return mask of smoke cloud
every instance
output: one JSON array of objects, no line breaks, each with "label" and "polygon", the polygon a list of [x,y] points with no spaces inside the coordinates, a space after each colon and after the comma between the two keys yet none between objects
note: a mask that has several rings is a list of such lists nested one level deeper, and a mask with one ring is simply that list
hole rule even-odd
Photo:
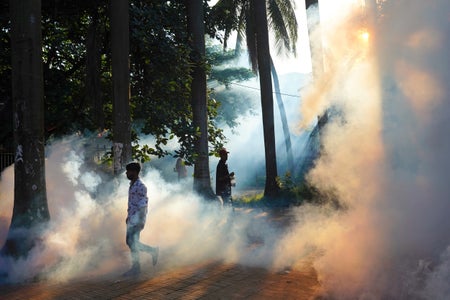
[{"label": "smoke cloud", "polygon": [[[450,209],[448,178],[450,137],[444,131],[450,126],[448,117],[449,79],[449,60],[447,50],[450,45],[449,36],[450,4],[446,1],[384,1],[382,11],[376,16],[370,13],[361,19],[361,10],[350,3],[345,16],[342,11],[322,21],[322,31],[325,48],[326,73],[314,85],[305,90],[302,109],[306,123],[331,106],[340,113],[332,119],[322,134],[323,154],[308,176],[309,181],[323,190],[333,189],[348,209],[334,213],[322,208],[299,208],[298,224],[279,246],[281,251],[295,260],[299,253],[308,253],[312,246],[319,254],[314,263],[326,294],[339,299],[443,299],[448,297],[450,286],[448,251],[450,242],[448,213]],[[369,40],[359,37],[360,30],[369,30]],[[323,0],[321,7],[331,4]]]},{"label": "smoke cloud", "polygon": [[[324,191],[333,190],[345,208],[337,210],[327,206],[305,205],[291,210],[294,221],[288,228],[280,228],[267,221],[267,214],[249,210],[234,213],[229,209],[206,203],[193,193],[190,179],[181,183],[168,182],[149,163],[144,166],[142,177],[148,188],[149,198],[149,215],[140,239],[145,243],[161,246],[161,257],[157,267],[162,271],[210,259],[265,267],[277,270],[289,267],[301,269],[305,260],[312,260],[322,286],[322,295],[335,299],[445,299],[450,293],[450,210],[448,174],[450,167],[450,138],[446,131],[450,128],[448,99],[449,95],[450,3],[446,0],[422,1],[418,0],[382,1],[383,9],[376,17],[371,10],[362,11],[355,1],[339,1],[323,0],[320,4],[326,13],[321,20],[325,68],[323,77],[315,79],[314,84],[302,90],[302,119],[296,123],[304,127],[330,107],[333,114],[321,135],[323,153],[307,176],[309,182]],[[89,163],[79,137],[71,137],[49,146],[46,168],[48,199],[52,221],[44,236],[43,246],[35,249],[26,260],[13,262],[1,257],[1,269],[9,271],[11,282],[27,280],[38,274],[55,281],[120,274],[130,266],[129,251],[125,243],[125,228],[128,182],[125,178],[111,179],[96,170],[97,166]],[[260,125],[249,125],[245,118],[240,126],[241,136],[230,142],[230,169],[238,168],[237,179],[246,169],[252,170],[259,161],[246,162],[237,158],[255,157],[255,146],[246,132],[254,132]],[[10,167],[3,174],[0,183],[0,244],[6,238],[13,202],[13,172]],[[150,258],[142,255],[143,265],[151,268]],[[368,30],[369,39],[361,38],[361,30]],[[214,171],[217,160],[211,159],[210,168]]]},{"label": "smoke cloud", "polygon": [[[96,166],[89,157],[85,157],[84,145],[87,141],[79,137],[71,137],[62,141],[56,142],[47,149],[48,156],[46,166],[48,200],[51,217],[49,228],[44,232],[42,244],[34,249],[26,259],[14,261],[1,256],[0,271],[9,273],[8,282],[20,282],[32,279],[36,276],[54,281],[63,281],[79,278],[92,278],[108,276],[118,276],[130,267],[130,254],[125,242],[125,222],[127,211],[128,181],[125,177],[113,178],[95,170]],[[267,221],[267,214],[250,210],[235,213],[229,208],[222,207],[215,203],[207,203],[192,191],[192,182],[188,180],[179,183],[165,181],[160,172],[152,168],[151,163],[144,165],[141,177],[147,186],[149,199],[149,211],[145,229],[141,232],[141,241],[151,245],[158,245],[161,250],[157,271],[163,271],[207,260],[220,260],[237,263],[241,262],[248,265],[271,266],[273,247],[268,244],[252,250],[251,246],[257,239],[272,243],[281,234],[280,229],[271,227]],[[0,243],[4,245],[13,205],[13,171],[10,167],[2,174],[1,189],[1,219]],[[141,255],[141,261],[145,268],[151,269],[151,256]]]}]

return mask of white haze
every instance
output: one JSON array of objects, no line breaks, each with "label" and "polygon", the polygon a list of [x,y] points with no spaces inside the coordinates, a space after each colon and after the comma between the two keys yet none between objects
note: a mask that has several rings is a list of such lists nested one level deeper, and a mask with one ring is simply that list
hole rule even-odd
[{"label": "white haze", "polygon": [[[142,234],[143,242],[161,246],[161,261],[156,268],[161,271],[210,259],[217,259],[279,270],[288,266],[300,269],[306,256],[312,259],[322,287],[322,295],[335,299],[447,299],[450,294],[450,187],[448,180],[450,146],[449,96],[450,3],[446,0],[413,0],[385,1],[383,17],[362,22],[358,1],[322,0],[321,5],[325,12],[322,29],[327,73],[302,91],[301,120],[297,121],[299,128],[307,126],[330,105],[340,108],[341,115],[331,119],[323,134],[323,154],[307,179],[322,190],[333,189],[347,208],[339,211],[326,207],[304,206],[293,209],[296,222],[284,231],[266,222],[264,216],[253,212],[240,213],[231,221],[229,210],[206,204],[191,192],[191,182],[180,184],[166,182],[150,164],[144,168],[143,179],[149,190],[149,213],[146,227]],[[12,281],[26,280],[41,270],[51,281],[91,276],[115,275],[126,270],[130,263],[124,239],[128,181],[124,177],[113,181],[101,177],[91,166],[83,164],[84,158],[78,141],[71,138],[52,145],[47,162],[48,201],[52,218],[51,226],[44,238],[44,247],[35,250],[26,261],[12,262],[2,259],[2,266],[12,271]],[[263,153],[261,135],[256,133],[260,123],[254,123],[251,118],[241,120],[240,135],[230,140],[230,169],[241,169],[238,174],[254,167],[255,162],[248,159]],[[12,172],[10,167],[3,174],[0,183],[0,243],[4,241],[12,210],[13,193]],[[369,44],[360,39],[358,32],[364,25],[370,32]],[[253,236],[264,242],[257,247],[249,247]],[[143,256],[144,264],[151,268],[150,258]],[[211,159],[210,169],[214,171],[217,160]]]},{"label": "white haze", "polygon": [[[320,254],[314,263],[326,294],[337,299],[447,299],[450,294],[450,217],[448,171],[450,167],[450,137],[446,132],[450,126],[449,91],[450,3],[446,0],[420,1],[385,1],[382,15],[377,19],[369,12],[365,20],[361,18],[361,11],[357,1],[330,1],[320,2],[331,13],[323,22],[322,30],[325,49],[326,74],[316,80],[316,84],[303,91],[302,125],[307,124],[331,105],[339,109],[342,113],[331,120],[323,135],[323,155],[309,175],[309,181],[322,189],[333,189],[348,209],[340,212],[331,212],[324,209],[298,208],[298,224],[279,246],[279,250],[294,263],[299,255],[313,248]],[[371,34],[367,43],[357,35],[365,26]]]},{"label": "white haze", "polygon": [[[225,146],[230,153],[229,155],[228,164],[230,171],[234,171],[236,175],[237,184],[235,189],[238,193],[249,188],[256,188],[263,189],[264,185],[265,168],[264,143],[260,99],[258,90],[259,88],[259,78],[254,79],[231,86],[237,95],[243,95],[242,97],[252,102],[252,111],[240,116],[236,121],[239,125],[235,128],[230,128],[224,124],[220,124],[224,127],[224,133],[227,138]],[[309,130],[300,132],[296,130],[300,112],[298,108],[301,102],[298,96],[299,90],[307,84],[310,76],[298,73],[279,74],[280,87],[284,107],[284,111],[290,131],[290,135],[294,157],[299,158],[302,154],[302,150],[309,134]],[[279,108],[274,93],[274,116],[276,144],[278,172],[280,176],[284,176],[287,169],[287,155],[284,141],[285,137],[282,125]],[[219,158],[213,156],[210,161],[211,178],[215,184],[215,171]],[[299,159],[294,165],[299,166]],[[249,65],[242,64],[243,68]]]},{"label": "white haze", "polygon": [[[76,136],[56,143],[49,147],[46,168],[48,201],[51,217],[49,229],[44,233],[42,245],[34,249],[26,260],[14,261],[1,257],[0,271],[9,271],[9,282],[18,282],[31,279],[38,274],[48,280],[63,281],[83,277],[118,276],[130,266],[129,251],[125,243],[125,223],[127,204],[128,181],[124,174],[117,179],[101,178],[100,173],[92,171],[94,164],[84,163],[90,160],[83,157],[83,145],[86,141]],[[269,227],[264,220],[266,215],[259,212],[244,211],[233,216],[230,208],[222,208],[215,203],[206,203],[192,192],[192,184],[188,181],[180,184],[165,182],[158,171],[151,168],[151,164],[145,166],[141,178],[147,184],[149,200],[149,211],[146,226],[141,235],[141,241],[153,245],[158,245],[161,250],[157,271],[162,271],[212,259],[218,259],[228,262],[270,266],[272,262],[273,240],[280,235],[279,229]],[[1,227],[0,234],[0,244],[4,243],[12,211],[13,198],[12,167],[2,173],[0,212]],[[268,244],[251,251],[250,246],[255,238],[265,240]],[[151,257],[142,255],[144,267],[151,270]]]}]

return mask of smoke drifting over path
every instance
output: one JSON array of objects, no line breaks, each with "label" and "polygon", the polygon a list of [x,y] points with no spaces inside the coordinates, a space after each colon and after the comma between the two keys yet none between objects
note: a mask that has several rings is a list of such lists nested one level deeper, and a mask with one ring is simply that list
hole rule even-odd
[{"label": "smoke drifting over path", "polygon": [[[372,16],[370,9],[365,22],[361,22],[361,10],[348,0],[347,8],[341,0],[339,14],[323,21],[322,35],[327,46],[325,51],[326,73],[316,84],[305,91],[302,111],[306,122],[323,113],[323,109],[333,105],[341,113],[330,122],[323,135],[324,154],[309,175],[310,182],[323,189],[333,188],[348,207],[346,211],[337,213],[300,209],[299,224],[280,246],[280,250],[293,258],[312,247],[323,251],[315,265],[326,292],[333,297],[345,299],[446,299],[450,294],[450,217],[450,187],[447,174],[450,167],[450,137],[447,132],[450,127],[449,89],[450,3],[444,0],[427,1],[385,1],[379,16]],[[359,37],[361,30],[369,30],[369,40],[364,36]],[[332,2],[322,1],[324,7]],[[319,105],[315,101],[327,102]]]},{"label": "smoke drifting over path", "polygon": [[[322,134],[323,154],[309,174],[307,179],[320,189],[335,191],[347,208],[339,211],[326,207],[304,206],[294,209],[295,221],[289,228],[281,229],[268,222],[263,215],[244,211],[231,218],[231,211],[206,204],[191,192],[191,184],[170,183],[163,180],[158,172],[146,166],[142,177],[149,190],[149,212],[146,226],[141,237],[142,242],[161,246],[161,260],[157,267],[164,270],[208,259],[216,259],[277,269],[286,267],[301,268],[305,257],[312,258],[323,288],[323,294],[333,299],[446,299],[450,293],[450,187],[448,180],[450,141],[449,71],[450,27],[450,3],[446,0],[415,0],[385,1],[379,17],[368,15],[362,20],[360,7],[354,8],[354,1],[323,0],[320,7],[339,5],[334,11],[340,13],[322,19],[326,69],[325,76],[316,79],[316,84],[302,91],[302,125],[307,125],[331,105],[340,113],[329,121]],[[128,182],[125,177],[117,180],[102,177],[89,166],[85,165],[79,141],[73,138],[51,145],[47,165],[48,202],[52,219],[50,229],[45,233],[43,246],[33,252],[28,260],[13,263],[1,258],[1,268],[12,271],[10,279],[15,282],[28,279],[43,270],[46,277],[52,280],[65,280],[87,276],[118,275],[129,267],[129,253],[124,240]],[[0,242],[4,242],[12,208],[13,194],[12,169],[3,172],[0,184]],[[143,264],[151,268],[150,258],[142,255]],[[366,28],[370,34],[368,41],[359,34]],[[253,240],[258,240],[258,247],[249,247]]]},{"label": "smoke drifting over path", "polygon": [[[102,172],[94,171],[94,163],[87,164],[82,152],[84,140],[74,136],[49,147],[46,169],[49,205],[51,217],[50,228],[44,233],[42,245],[35,248],[26,260],[13,261],[0,257],[0,272],[8,271],[9,275],[8,282],[18,282],[31,279],[37,275],[50,280],[61,281],[79,278],[109,276],[118,276],[130,266],[129,250],[125,243],[125,223],[129,182],[124,175],[118,178],[101,177]],[[281,234],[280,229],[272,228],[266,221],[265,214],[244,211],[233,215],[231,209],[221,207],[216,204],[207,203],[192,192],[192,183],[169,183],[162,179],[160,172],[147,166],[143,171],[140,178],[147,184],[149,200],[149,210],[146,227],[141,234],[141,242],[159,246],[161,250],[157,270],[162,271],[211,259],[269,267],[272,261],[274,240]],[[1,222],[0,243],[4,243],[12,210],[13,198],[12,167],[2,174],[1,187],[0,218]],[[151,269],[151,257],[142,253],[141,258],[144,268]],[[253,239],[262,239],[266,243],[255,250],[249,249]]]}]

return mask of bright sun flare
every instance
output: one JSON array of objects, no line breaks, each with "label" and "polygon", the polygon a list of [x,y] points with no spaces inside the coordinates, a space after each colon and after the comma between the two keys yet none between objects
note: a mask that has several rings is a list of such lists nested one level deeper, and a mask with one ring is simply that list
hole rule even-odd
[{"label": "bright sun flare", "polygon": [[360,30],[359,34],[359,38],[365,42],[368,42],[369,40],[370,35],[368,31],[364,29],[362,30]]}]

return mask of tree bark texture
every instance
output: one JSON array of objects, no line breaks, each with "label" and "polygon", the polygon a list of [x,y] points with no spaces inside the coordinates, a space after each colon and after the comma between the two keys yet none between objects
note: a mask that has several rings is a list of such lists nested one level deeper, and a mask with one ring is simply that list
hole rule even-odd
[{"label": "tree bark texture", "polygon": [[254,8],[256,28],[257,50],[258,67],[260,83],[263,125],[265,152],[266,174],[266,178],[264,196],[273,197],[278,194],[279,188],[276,181],[277,177],[277,169],[274,124],[274,120],[273,97],[271,71],[268,29],[266,6],[265,1],[256,0],[252,0]]},{"label": "tree bark texture", "polygon": [[198,135],[195,140],[194,145],[194,150],[197,156],[194,167],[194,189],[202,195],[206,197],[210,197],[214,194],[211,187],[209,168],[208,133],[207,93],[205,66],[205,31],[203,7],[203,0],[186,0],[186,4],[188,20],[188,31],[190,35],[192,49],[191,58],[193,63],[191,93],[191,102],[193,113],[193,126],[198,131]]},{"label": "tree bark texture", "polygon": [[276,95],[277,103],[279,109],[281,122],[282,122],[282,126],[284,135],[284,140],[286,149],[287,161],[287,172],[292,173],[294,166],[294,162],[292,150],[292,145],[290,135],[289,125],[287,119],[283,101],[277,72],[274,64],[272,58],[270,58],[271,70],[273,78],[273,82]]},{"label": "tree bark texture", "polygon": [[112,67],[113,95],[113,140],[114,174],[119,174],[124,168],[125,164],[131,161],[132,157],[131,138],[131,124],[130,105],[129,101],[130,97],[129,76],[129,0],[114,0],[110,2],[111,18]]},{"label": "tree bark texture", "polygon": [[10,0],[12,66],[13,125],[15,150],[14,181],[14,205],[11,223],[6,242],[2,250],[4,254],[15,256],[25,256],[35,245],[44,226],[50,219],[46,193],[45,167],[44,130],[44,108],[41,18],[41,0]]},{"label": "tree bark texture", "polygon": [[[307,12],[307,25],[308,29],[309,41],[311,56],[312,72],[314,80],[318,78],[324,73],[323,51],[320,24],[319,4],[319,0],[305,0],[305,4]],[[309,8],[313,8],[316,7],[317,12],[317,16],[313,16],[313,11],[309,10]]]}]

